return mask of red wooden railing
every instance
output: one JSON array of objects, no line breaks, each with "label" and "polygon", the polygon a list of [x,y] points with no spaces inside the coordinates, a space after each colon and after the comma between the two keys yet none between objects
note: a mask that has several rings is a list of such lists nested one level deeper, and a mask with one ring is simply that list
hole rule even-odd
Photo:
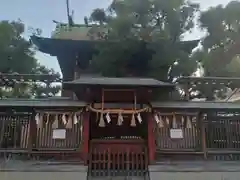
[{"label": "red wooden railing", "polygon": [[90,145],[91,145],[89,161],[89,171],[92,176],[101,176],[106,175],[113,176],[126,175],[142,176],[146,173],[148,161],[147,148],[143,140],[92,140]]}]

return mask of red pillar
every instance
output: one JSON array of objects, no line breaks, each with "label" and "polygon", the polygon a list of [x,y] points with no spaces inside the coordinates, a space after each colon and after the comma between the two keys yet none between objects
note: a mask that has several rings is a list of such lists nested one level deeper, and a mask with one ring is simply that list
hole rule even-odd
[{"label": "red pillar", "polygon": [[149,162],[150,164],[154,162],[155,160],[156,145],[155,143],[154,128],[154,121],[153,116],[150,112],[148,115],[148,148]]},{"label": "red pillar", "polygon": [[83,122],[83,130],[82,137],[83,135],[82,141],[83,139],[82,145],[83,143],[82,150],[82,154],[84,159],[84,163],[87,165],[88,158],[89,148],[89,129],[90,119],[89,121],[90,113],[88,112],[83,112],[82,116],[83,120],[82,118]]}]

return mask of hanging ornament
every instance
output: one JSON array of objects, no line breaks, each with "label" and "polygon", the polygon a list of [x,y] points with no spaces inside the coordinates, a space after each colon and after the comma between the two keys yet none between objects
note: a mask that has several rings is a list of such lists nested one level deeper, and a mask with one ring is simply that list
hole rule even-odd
[{"label": "hanging ornament", "polygon": [[184,125],[184,120],[185,122],[184,116],[181,116],[181,123],[183,127]]},{"label": "hanging ornament", "polygon": [[103,115],[103,114],[102,112],[100,116],[99,127],[105,127],[105,123]]},{"label": "hanging ornament", "polygon": [[132,114],[131,124],[130,125],[131,127],[135,127],[136,125],[136,121],[135,116],[136,115]]},{"label": "hanging ornament", "polygon": [[142,118],[140,113],[138,113],[137,118],[139,123],[141,124],[142,122]]},{"label": "hanging ornament", "polygon": [[62,116],[62,121],[65,126],[67,124],[66,115],[64,113]]},{"label": "hanging ornament", "polygon": [[154,118],[157,124],[159,124],[160,120],[157,113],[156,115],[155,113]]},{"label": "hanging ornament", "polygon": [[119,113],[117,123],[118,126],[121,126],[123,122],[123,117],[121,113]]},{"label": "hanging ornament", "polygon": [[187,116],[187,123],[186,127],[188,128],[192,128],[192,125],[191,120],[189,116]]},{"label": "hanging ornament", "polygon": [[44,118],[43,120],[44,114],[40,114],[39,117],[39,128],[43,128],[44,126]]},{"label": "hanging ornament", "polygon": [[55,115],[55,118],[53,122],[52,127],[53,129],[57,129],[58,127],[58,115]]},{"label": "hanging ornament", "polygon": [[107,113],[106,116],[107,122],[110,123],[111,121],[111,119],[109,113]]},{"label": "hanging ornament", "polygon": [[50,115],[51,114],[47,113],[46,117],[47,121],[46,119],[46,124],[50,124]]},{"label": "hanging ornament", "polygon": [[75,113],[73,117],[73,121],[74,125],[78,123],[78,119],[76,113]]},{"label": "hanging ornament", "polygon": [[41,129],[43,126],[43,115],[39,113],[37,113],[35,117],[36,123],[38,128]]},{"label": "hanging ornament", "polygon": [[39,123],[40,119],[40,116],[38,112],[35,116],[35,120],[37,125],[39,125],[40,121]]},{"label": "hanging ornament", "polygon": [[67,129],[72,129],[73,125],[73,121],[71,113],[68,117],[68,120],[66,126]]},{"label": "hanging ornament", "polygon": [[175,129],[177,128],[176,116],[174,114],[173,117],[172,128]]},{"label": "hanging ornament", "polygon": [[168,117],[166,115],[166,119],[164,120],[166,120],[166,124],[169,125],[169,121],[170,122]]},{"label": "hanging ornament", "polygon": [[164,127],[164,123],[162,119],[162,117],[163,116],[159,115],[159,121],[158,126],[159,128],[163,128]]}]

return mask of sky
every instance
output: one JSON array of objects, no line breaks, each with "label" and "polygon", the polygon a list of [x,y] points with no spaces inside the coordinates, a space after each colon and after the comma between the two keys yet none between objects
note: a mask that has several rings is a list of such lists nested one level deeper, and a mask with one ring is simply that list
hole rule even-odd
[{"label": "sky", "polygon": [[[39,28],[43,31],[42,36],[45,37],[50,37],[52,32],[55,28],[54,20],[62,22],[67,22],[66,9],[66,0],[0,0],[0,20],[14,20],[21,19],[25,23],[27,27]],[[112,0],[70,0],[70,9],[74,11],[74,21],[77,23],[83,23],[84,16],[90,15],[93,9],[98,8],[104,8],[108,6]],[[59,72],[61,72],[56,58],[40,52],[37,52],[36,56],[40,63]],[[215,6],[221,4],[226,5],[231,0],[193,0],[191,1],[200,3],[202,9],[205,10],[211,6]],[[198,30],[194,30],[192,33],[187,35],[186,39],[197,39],[204,35]],[[26,33],[26,37],[29,38],[28,36],[30,33],[27,29]]]}]

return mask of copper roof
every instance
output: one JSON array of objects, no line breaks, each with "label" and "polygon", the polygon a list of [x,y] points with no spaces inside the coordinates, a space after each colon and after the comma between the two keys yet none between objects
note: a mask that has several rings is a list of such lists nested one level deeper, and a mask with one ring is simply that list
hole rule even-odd
[{"label": "copper roof", "polygon": [[149,78],[132,78],[126,77],[120,78],[102,77],[81,77],[79,79],[67,82],[63,82],[64,86],[73,85],[78,85],[97,86],[95,85],[104,86],[117,86],[138,87],[136,86],[143,87],[175,87],[175,85],[170,83],[159,81],[155,79]]}]

